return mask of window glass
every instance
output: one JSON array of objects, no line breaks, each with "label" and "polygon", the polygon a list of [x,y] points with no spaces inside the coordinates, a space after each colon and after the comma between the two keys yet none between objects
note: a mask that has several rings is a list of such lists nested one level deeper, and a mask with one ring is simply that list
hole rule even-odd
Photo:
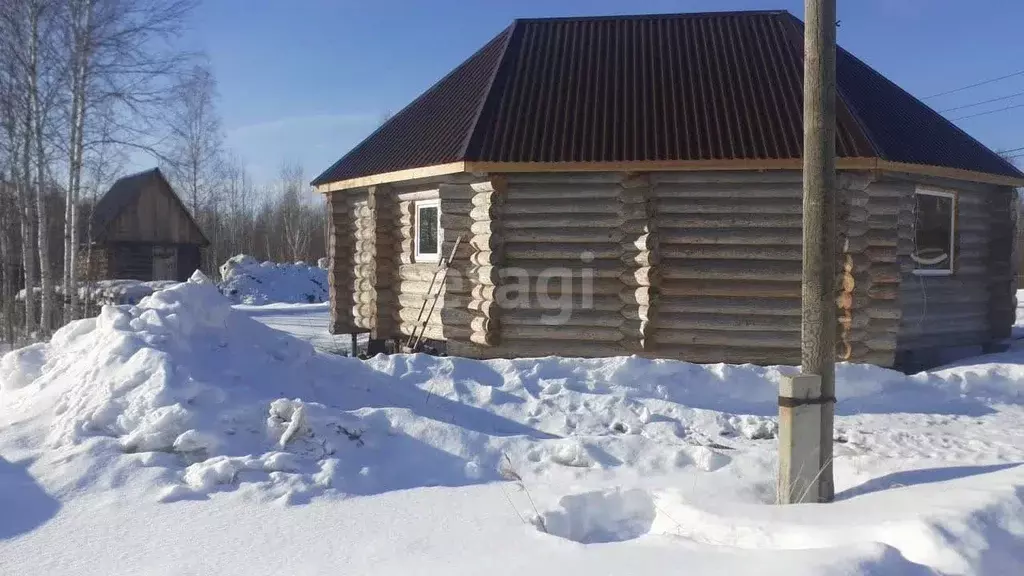
[{"label": "window glass", "polygon": [[916,193],[915,247],[912,256],[918,270],[942,271],[951,272],[953,261],[953,228],[954,198],[951,194]]},{"label": "window glass", "polygon": [[439,253],[439,229],[438,225],[439,209],[438,204],[433,204],[417,205],[417,256],[424,257],[437,256]]}]

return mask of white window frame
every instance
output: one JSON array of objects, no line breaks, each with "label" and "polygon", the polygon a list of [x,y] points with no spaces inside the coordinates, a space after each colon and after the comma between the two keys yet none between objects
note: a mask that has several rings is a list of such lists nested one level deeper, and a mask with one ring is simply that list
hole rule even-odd
[{"label": "white window frame", "polygon": [[[914,226],[915,242],[914,251],[916,251],[916,232],[917,216],[916,212],[917,206],[916,195],[921,195],[947,198],[951,200],[950,222],[949,255],[949,264],[947,269],[928,269],[914,268],[913,274],[919,276],[950,276],[953,274],[956,254],[955,249],[957,233],[956,228],[957,200],[957,193],[949,191],[918,187],[915,191],[915,205]],[[915,252],[911,252],[912,257]]]},{"label": "white window frame", "polygon": [[[414,262],[436,262],[440,260],[441,249],[443,242],[443,232],[441,225],[440,218],[441,214],[439,197],[434,199],[422,200],[415,201],[413,206],[415,219],[413,231],[415,247],[414,252]],[[423,208],[437,208],[437,253],[422,253],[420,247],[420,214]]]}]

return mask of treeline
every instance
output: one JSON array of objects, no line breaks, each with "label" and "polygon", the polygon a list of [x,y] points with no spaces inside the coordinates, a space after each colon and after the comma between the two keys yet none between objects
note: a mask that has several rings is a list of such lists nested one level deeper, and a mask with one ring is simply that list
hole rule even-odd
[{"label": "treeline", "polygon": [[[314,261],[324,255],[324,209],[310,192],[299,164],[284,165],[278,182],[256,187],[247,175],[244,163],[227,151],[216,105],[216,80],[202,56],[179,44],[197,0],[0,0],[0,341],[15,342],[44,337],[61,324],[80,316],[86,307],[79,300],[78,282],[91,236],[88,210],[117,178],[140,167],[128,164],[144,152],[163,168],[212,243],[204,256],[203,269],[213,276],[222,260],[241,251],[262,259]],[[14,297],[25,287],[24,298]]]}]

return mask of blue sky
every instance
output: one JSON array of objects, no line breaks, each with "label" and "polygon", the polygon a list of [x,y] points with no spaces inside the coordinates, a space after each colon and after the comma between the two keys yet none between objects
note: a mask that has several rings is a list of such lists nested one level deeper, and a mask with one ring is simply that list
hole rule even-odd
[{"label": "blue sky", "polygon": [[[343,155],[376,127],[384,113],[397,111],[518,17],[529,17],[784,8],[802,17],[803,1],[781,0],[528,0],[508,1],[486,0],[204,0],[195,15],[186,43],[207,53],[219,83],[219,104],[229,148],[245,161],[257,183],[272,181],[283,161],[299,161],[310,179]],[[1024,15],[1024,2],[1001,0],[839,0],[839,43],[914,95],[922,97],[1024,69],[1024,42],[1019,31]],[[1024,107],[957,121],[961,128],[996,150],[1024,147]],[[925,101],[940,110],[1024,91],[1024,74],[1003,81]],[[948,117],[981,112],[1024,102],[1024,96],[946,113]]]}]

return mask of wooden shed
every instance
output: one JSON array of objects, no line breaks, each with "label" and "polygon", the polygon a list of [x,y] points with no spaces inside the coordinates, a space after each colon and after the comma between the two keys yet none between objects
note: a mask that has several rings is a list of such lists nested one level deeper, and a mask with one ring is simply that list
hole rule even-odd
[{"label": "wooden shed", "polygon": [[[412,330],[437,261],[463,239],[425,335],[446,342],[449,354],[480,358],[555,355],[592,357],[631,354],[706,362],[798,363],[800,344],[802,82],[803,23],[785,11],[518,20],[374,132],[312,182],[327,197],[331,218],[331,328],[334,333],[369,331],[374,339],[398,338]],[[840,359],[891,366],[901,354],[949,346],[986,345],[1008,337],[1015,311],[1013,188],[1024,183],[1023,173],[845,50],[837,50],[837,340]]]},{"label": "wooden shed", "polygon": [[156,168],[120,178],[93,208],[91,219],[91,279],[175,280],[184,282],[201,264],[201,248],[210,244],[192,216],[160,170]]}]

